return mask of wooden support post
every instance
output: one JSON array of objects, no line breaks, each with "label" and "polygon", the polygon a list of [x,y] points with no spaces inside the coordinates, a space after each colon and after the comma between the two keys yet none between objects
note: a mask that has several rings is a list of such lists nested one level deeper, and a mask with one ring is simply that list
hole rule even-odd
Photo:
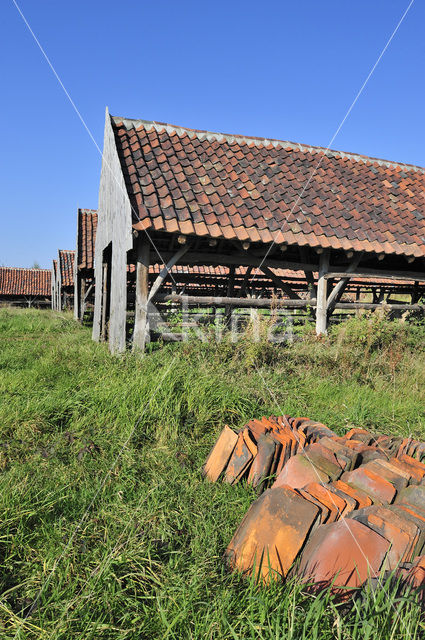
[{"label": "wooden support post", "polygon": [[290,299],[300,299],[300,296],[295,292],[292,289],[286,282],[282,281],[282,279],[275,275],[273,271],[269,268],[263,265],[260,267],[264,274],[270,278],[275,285],[283,290]]},{"label": "wooden support post", "polygon": [[[331,292],[327,300],[327,308],[329,315],[332,313],[335,308],[335,306],[340,300],[350,280],[350,277],[346,277],[341,279],[336,285]],[[363,252],[356,255],[348,267],[346,273],[348,274],[354,272],[357,268],[363,256]],[[329,281],[328,287],[331,289],[331,281]]]},{"label": "wooden support post", "polygon": [[80,299],[74,302],[79,305],[78,306],[78,314],[80,323],[82,324],[83,322],[85,310],[85,305],[86,283],[86,278],[81,276],[80,280],[79,293]]},{"label": "wooden support post", "polygon": [[412,297],[412,304],[416,304],[418,301],[420,296],[419,293],[419,285],[418,281],[414,281],[414,287],[411,295]]},{"label": "wooden support post", "polygon": [[241,286],[240,292],[240,296],[242,297],[246,295],[246,292],[249,279],[252,271],[252,267],[247,267],[246,270]]},{"label": "wooden support post", "polygon": [[[229,267],[229,276],[227,290],[227,297],[232,297],[233,290],[234,286],[235,266],[233,265]],[[230,323],[232,308],[230,305],[226,305],[225,310],[225,324],[227,327]]]},{"label": "wooden support post", "polygon": [[84,303],[86,303],[94,287],[94,281],[92,281],[92,282],[86,290],[84,298]]},{"label": "wooden support post", "polygon": [[316,326],[316,335],[327,334],[327,281],[325,277],[329,267],[329,252],[325,251],[320,255],[319,268],[317,292]]},{"label": "wooden support post", "polygon": [[304,271],[305,276],[306,278],[309,295],[309,299],[316,298],[317,294],[316,287],[314,279],[313,272],[309,271]]},{"label": "wooden support post", "polygon": [[137,251],[136,266],[135,306],[133,342],[132,348],[134,351],[144,352],[146,342],[148,341],[149,323],[148,317],[149,275],[149,255],[150,249],[148,240],[140,234],[137,239],[136,253]]},{"label": "wooden support post", "polygon": [[106,262],[102,264],[102,296],[101,319],[101,330],[100,339],[103,343],[106,339],[106,327],[107,317],[106,319],[107,311],[107,300],[108,292],[107,288],[108,272],[108,263]]},{"label": "wooden support post", "polygon": [[152,300],[161,286],[165,281],[169,274],[172,268],[178,261],[190,248],[190,243],[183,245],[176,253],[168,262],[161,271],[157,277],[151,288],[148,299]]},{"label": "wooden support post", "polygon": [[[309,270],[303,270],[306,278],[309,295],[309,298],[312,299],[317,297],[317,294],[313,271]],[[303,247],[299,248],[300,253],[301,261],[307,264],[308,260],[308,251]]]}]

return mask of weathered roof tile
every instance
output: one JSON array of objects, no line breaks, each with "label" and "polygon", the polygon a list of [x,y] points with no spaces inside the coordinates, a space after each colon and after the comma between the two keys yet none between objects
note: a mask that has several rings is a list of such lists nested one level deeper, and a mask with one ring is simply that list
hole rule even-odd
[{"label": "weathered roof tile", "polygon": [[[86,209],[78,209],[78,214],[77,249],[77,265],[79,269],[88,269],[90,270],[94,268],[94,251],[98,217],[96,210]],[[138,186],[140,191],[140,186],[138,183],[135,187],[136,192]]]},{"label": "weathered roof tile", "polygon": [[74,284],[74,265],[75,251],[71,250],[58,250],[58,260],[60,272],[61,286],[64,287],[72,287]]},{"label": "weathered roof tile", "polygon": [[178,231],[178,221],[192,221],[196,235],[202,222],[211,236],[232,239],[249,239],[269,243],[273,241],[304,244],[309,244],[316,238],[315,246],[401,254],[418,257],[425,256],[425,243],[421,240],[425,235],[425,184],[423,168],[352,154],[287,142],[190,130],[165,124],[111,117],[118,151],[131,202],[140,221],[135,220],[135,227],[151,228],[158,204],[166,221],[164,226],[168,232]]},{"label": "weathered roof tile", "polygon": [[50,297],[51,293],[51,270],[43,269],[33,269],[9,267],[0,267],[0,296],[45,296]]}]

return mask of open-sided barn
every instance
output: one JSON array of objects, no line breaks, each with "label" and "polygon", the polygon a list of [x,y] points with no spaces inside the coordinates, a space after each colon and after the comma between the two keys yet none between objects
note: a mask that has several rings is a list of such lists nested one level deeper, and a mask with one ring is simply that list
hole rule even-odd
[{"label": "open-sided barn", "polygon": [[[90,209],[78,209],[77,216],[77,238],[74,265],[74,312],[75,318],[81,320],[84,315],[87,302],[94,299],[95,282],[94,277],[94,263],[95,243],[97,224],[97,211]],[[208,292],[215,295],[225,295],[228,283],[229,273],[229,267],[197,265],[189,267],[178,264],[171,268],[172,282],[164,282],[165,289],[170,293],[186,293],[195,294]],[[303,272],[294,272],[282,269],[275,270],[275,274],[286,282],[291,283],[298,290],[303,291],[307,289],[307,283]],[[129,264],[127,270],[127,286],[129,290],[128,298],[134,302],[135,270],[135,264]],[[235,286],[240,281],[241,287],[244,282],[246,288],[251,271],[246,267],[241,267],[235,270]],[[273,283],[268,277],[257,277],[255,283],[255,292],[262,292],[266,289],[273,287]],[[149,268],[149,282],[153,282],[161,271],[159,264],[152,264]]]},{"label": "open-sided barn", "polygon": [[97,211],[90,209],[83,209],[79,208],[77,214],[77,236],[74,265],[74,317],[82,322],[87,302],[94,300],[94,263],[95,243],[97,224]]},{"label": "open-sided barn", "polygon": [[[134,348],[143,349],[148,333],[147,302],[166,299],[160,290],[175,263],[189,267],[197,265],[221,266],[229,269],[227,303],[236,306],[249,306],[242,287],[234,285],[236,268],[248,267],[250,284],[259,277],[268,279],[285,294],[281,306],[315,308],[317,333],[326,332],[328,318],[335,308],[356,303],[340,302],[350,280],[383,280],[412,283],[412,308],[423,309],[416,304],[425,276],[424,169],[420,167],[283,141],[199,131],[155,122],[114,117],[106,115],[95,255],[96,290],[93,336],[97,340],[107,331],[111,350],[117,352],[125,349],[126,327],[128,264],[136,264]],[[289,284],[276,275],[275,269],[302,271],[309,286],[309,298],[305,299]],[[149,280],[149,266],[165,265],[151,286]],[[214,297],[206,296],[205,304],[215,304]],[[203,304],[187,295],[187,303]],[[174,295],[167,298],[178,301],[182,296]]]},{"label": "open-sided barn", "polygon": [[21,306],[34,307],[44,307],[50,305],[51,291],[51,271],[46,269],[4,267],[0,267],[0,302]]},{"label": "open-sided barn", "polygon": [[52,263],[51,278],[51,306],[52,310],[58,310],[59,306],[58,299],[58,289],[57,284],[58,270],[57,261],[55,258]]},{"label": "open-sided barn", "polygon": [[71,308],[73,304],[74,292],[74,264],[75,250],[59,250],[57,260],[53,260],[53,265],[51,274],[52,282],[52,309],[60,311],[66,308]]}]

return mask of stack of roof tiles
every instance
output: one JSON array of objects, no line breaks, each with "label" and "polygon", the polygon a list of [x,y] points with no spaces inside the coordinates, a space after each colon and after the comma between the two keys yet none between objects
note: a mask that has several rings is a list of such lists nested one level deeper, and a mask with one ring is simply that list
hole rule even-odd
[{"label": "stack of roof tiles", "polygon": [[306,246],[394,254],[416,257],[425,257],[425,220],[423,212],[424,168],[282,141],[198,131],[160,123],[111,117],[115,140],[131,204],[136,215],[135,228],[264,243],[276,242]]},{"label": "stack of roof tiles", "polygon": [[0,267],[0,296],[26,296],[33,297],[37,296],[50,297],[51,293],[51,271],[44,269],[33,269],[6,267]]},{"label": "stack of roof tiles", "polygon": [[61,285],[63,287],[72,287],[74,284],[74,265],[75,251],[71,250],[58,250],[58,258],[60,271]]},{"label": "stack of roof tiles", "polygon": [[264,580],[295,573],[314,590],[332,585],[332,591],[345,598],[370,579],[385,571],[398,571],[405,583],[425,587],[425,443],[410,439],[375,436],[363,429],[353,429],[340,438],[324,425],[306,418],[273,417],[252,420],[237,433],[225,426],[205,463],[204,472],[208,479],[215,481],[222,477],[225,482],[234,484],[244,479],[261,494],[248,511],[227,548],[226,556],[229,566],[245,573],[258,575]]}]

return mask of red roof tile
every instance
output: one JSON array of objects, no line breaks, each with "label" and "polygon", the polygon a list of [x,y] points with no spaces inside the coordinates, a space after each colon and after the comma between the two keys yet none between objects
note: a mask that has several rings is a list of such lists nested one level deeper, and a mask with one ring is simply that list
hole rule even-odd
[{"label": "red roof tile", "polygon": [[425,181],[423,168],[364,156],[282,141],[197,131],[160,123],[111,117],[111,121],[130,200],[140,220],[134,225],[138,228],[163,228],[167,231],[199,234],[225,238],[267,243],[272,242],[360,250],[379,253],[395,253],[419,257],[425,256]]},{"label": "red roof tile", "polygon": [[51,293],[51,270],[41,269],[32,269],[8,267],[0,267],[0,295],[9,296],[46,296],[50,297]]},{"label": "red roof tile", "polygon": [[[173,276],[182,275],[198,275],[212,278],[217,277],[227,278],[230,271],[229,267],[224,266],[198,265],[189,266],[177,264],[170,269]],[[413,286],[414,282],[412,281],[388,279],[375,277],[373,280],[359,277],[349,282],[353,287],[358,285],[375,287],[385,285],[409,287]],[[300,270],[293,270],[272,268],[271,271],[283,281],[289,284],[307,284],[305,272]],[[254,286],[260,282],[269,280],[268,276],[264,275],[261,271],[254,268],[251,273],[247,284]],[[152,275],[158,275],[165,266],[162,264],[149,265],[149,273]],[[235,277],[243,277],[248,267],[240,266],[235,269]],[[135,272],[135,265],[132,264],[127,266],[127,270],[131,272]],[[316,282],[318,276],[317,272],[313,272],[313,277]]]},{"label": "red roof tile", "polygon": [[74,263],[75,251],[71,250],[58,250],[58,258],[60,271],[61,287],[74,286]]},{"label": "red roof tile", "polygon": [[94,257],[95,241],[98,218],[96,210],[86,209],[78,209],[77,246],[77,253],[76,257],[77,261],[77,265],[79,269],[94,269]]},{"label": "red roof tile", "polygon": [[[172,275],[181,274],[202,275],[214,277],[228,277],[230,271],[229,267],[223,266],[199,265],[188,266],[176,264],[170,269]],[[275,269],[271,269],[276,275],[284,280],[287,279],[292,280],[296,279],[303,282],[305,281],[305,275],[303,271],[297,271],[273,268]],[[163,268],[163,265],[156,264],[149,266],[149,274],[159,274]],[[240,266],[235,268],[235,275],[240,277],[244,276],[248,268],[244,266]],[[269,279],[269,278],[260,272],[257,279],[260,280]]]}]

